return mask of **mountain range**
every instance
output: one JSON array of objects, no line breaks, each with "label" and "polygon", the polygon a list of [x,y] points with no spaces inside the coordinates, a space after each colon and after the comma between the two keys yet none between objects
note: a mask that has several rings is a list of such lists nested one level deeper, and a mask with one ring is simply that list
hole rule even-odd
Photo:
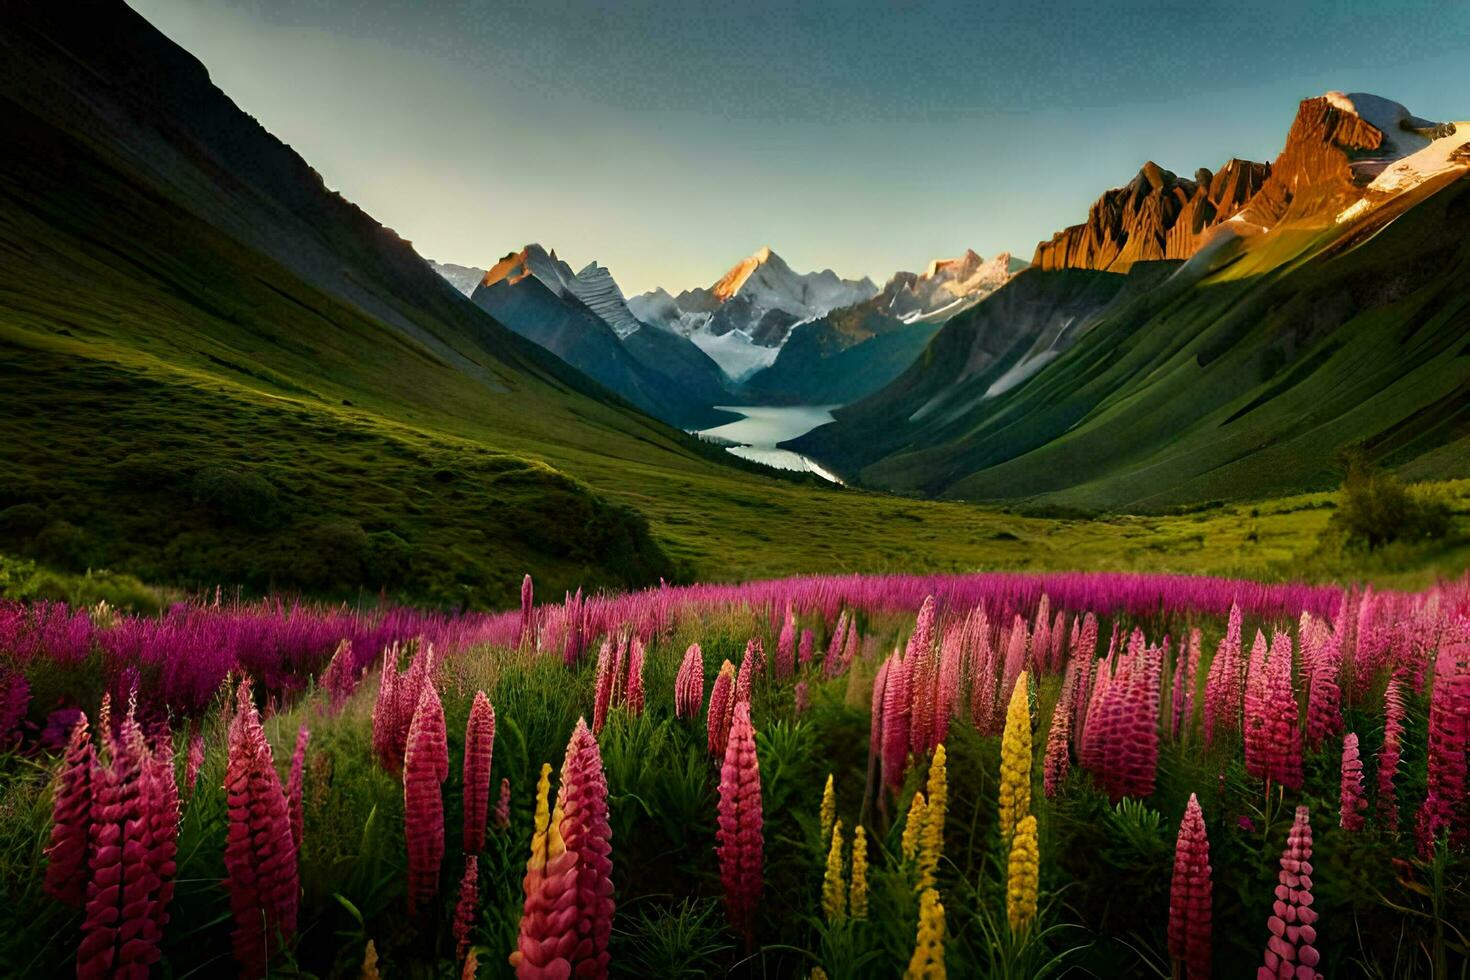
[{"label": "mountain range", "polygon": [[1211,499],[1237,499],[1326,486],[1336,480],[1335,452],[1356,443],[1382,462],[1416,478],[1470,475],[1470,243],[1470,125],[1424,120],[1380,96],[1334,92],[1302,101],[1281,153],[1271,164],[1235,160],[1188,181],[1150,162],[1129,183],[1098,198],[1085,221],[1040,244],[1031,267],[941,328],[911,367],[881,391],[836,411],[836,421],[787,444],[858,482],[904,492],[975,499],[1019,499],[1064,508],[1145,510]]}]

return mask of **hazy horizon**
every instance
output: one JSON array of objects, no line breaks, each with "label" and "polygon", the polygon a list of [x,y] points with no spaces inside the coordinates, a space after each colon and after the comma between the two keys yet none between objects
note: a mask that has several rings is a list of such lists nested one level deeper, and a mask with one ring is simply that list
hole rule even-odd
[{"label": "hazy horizon", "polygon": [[204,62],[217,85],[320,170],[327,182],[435,260],[482,267],[532,241],[554,249],[576,269],[594,260],[609,267],[626,293],[707,285],[738,259],[768,244],[799,271],[830,268],[845,277],[876,280],[972,248],[987,258],[1003,250],[1029,260],[1037,242],[1082,219],[1101,190],[1126,182],[1148,158],[1184,176],[1234,157],[1269,160],[1279,151],[1299,99],[1333,89],[1376,92],[1438,121],[1470,116],[1470,58],[1470,10],[1425,3],[1386,17],[1380,4],[1234,4],[1228,11],[1140,4],[1123,12],[1060,4],[1043,11],[986,11],[930,5],[756,5],[710,14],[665,1],[604,9],[588,1],[496,10],[474,2],[416,12],[385,1],[135,0],[135,9]]}]

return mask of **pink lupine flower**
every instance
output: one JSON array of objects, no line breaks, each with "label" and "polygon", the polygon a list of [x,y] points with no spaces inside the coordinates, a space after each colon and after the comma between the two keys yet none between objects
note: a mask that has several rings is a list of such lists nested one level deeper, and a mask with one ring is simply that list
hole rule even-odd
[{"label": "pink lupine flower", "polygon": [[798,647],[798,654],[797,658],[799,666],[803,668],[807,667],[812,661],[815,638],[812,629],[804,628],[801,632]]},{"label": "pink lupine flower", "polygon": [[1064,611],[1059,609],[1056,613],[1051,630],[1051,648],[1050,655],[1054,670],[1064,670],[1067,644],[1067,637]]},{"label": "pink lupine flower", "polygon": [[225,782],[229,822],[224,858],[231,909],[236,924],[231,938],[235,959],[247,977],[265,976],[269,959],[279,950],[281,941],[290,942],[296,930],[299,889],[297,851],[292,837],[286,799],[247,681],[243,682],[237,694],[237,710],[230,727]]},{"label": "pink lupine flower", "polygon": [[707,714],[707,743],[710,754],[718,758],[724,758],[729,730],[735,707],[735,668],[727,659],[722,665],[711,692]]},{"label": "pink lupine flower", "polygon": [[697,717],[702,705],[703,695],[704,672],[702,652],[699,643],[692,643],[688,648],[676,676],[675,685],[675,718],[688,719]]},{"label": "pink lupine flower", "polygon": [[21,727],[29,707],[31,696],[29,683],[23,673],[9,666],[0,666],[0,748],[11,747],[19,743],[22,736]]},{"label": "pink lupine flower", "polygon": [[499,796],[492,814],[492,821],[498,829],[507,829],[510,825],[511,790],[508,778],[502,777]]},{"label": "pink lupine flower", "polygon": [[931,740],[935,746],[948,740],[950,720],[956,713],[963,670],[964,650],[964,625],[955,625],[947,629],[940,645],[935,710],[932,728]]},{"label": "pink lupine flower", "polygon": [[775,658],[775,675],[777,680],[785,680],[795,672],[796,642],[796,628],[793,610],[788,602],[784,622],[779,636]]},{"label": "pink lupine flower", "polygon": [[848,612],[844,610],[839,616],[830,640],[824,659],[824,673],[828,678],[835,677],[839,671],[840,663],[845,649],[846,637],[851,621]]},{"label": "pink lupine flower", "polygon": [[464,795],[463,837],[462,846],[466,854],[476,855],[483,849],[489,808],[490,784],[496,726],[496,720],[493,706],[483,691],[478,689],[474,697],[466,728],[464,757],[462,774]]},{"label": "pink lupine flower", "polygon": [[86,716],[82,716],[73,728],[61,766],[57,774],[54,794],[52,831],[46,852],[48,860],[44,885],[47,894],[68,905],[81,906],[86,895],[88,838],[91,821],[92,785],[97,767],[96,754],[89,734]]},{"label": "pink lupine flower", "polygon": [[1396,678],[1390,678],[1384,693],[1384,741],[1378,757],[1377,772],[1377,808],[1378,818],[1383,827],[1390,832],[1398,831],[1399,817],[1394,781],[1401,755],[1401,744],[1405,723],[1405,707],[1399,682]]},{"label": "pink lupine flower", "polygon": [[999,680],[995,650],[991,641],[989,624],[982,611],[973,631],[974,649],[969,657],[970,711],[971,722],[977,731],[983,734],[995,734],[997,721],[996,699]]},{"label": "pink lupine flower", "polygon": [[624,705],[632,715],[641,715],[645,705],[644,671],[645,661],[645,648],[640,638],[635,635],[630,639],[627,663],[627,677],[624,687]]},{"label": "pink lupine flower", "polygon": [[935,603],[930,595],[921,607],[915,627],[908,641],[903,658],[910,699],[909,751],[918,754],[927,753],[931,748],[937,697],[937,665],[934,660],[934,633]]},{"label": "pink lupine flower", "polygon": [[1320,980],[1322,975],[1317,969],[1321,958],[1315,946],[1317,913],[1312,906],[1312,835],[1307,806],[1297,806],[1294,824],[1280,860],[1279,880],[1272,912],[1267,921],[1270,934],[1264,956],[1264,965],[1258,968],[1257,980]]},{"label": "pink lupine flower", "polygon": [[289,821],[293,841],[299,854],[301,848],[304,822],[303,807],[303,789],[305,756],[310,734],[308,728],[304,725],[299,728],[290,768],[286,791]]},{"label": "pink lupine flower", "polygon": [[408,731],[423,688],[432,683],[434,653],[431,645],[423,644],[417,649],[407,670],[400,673],[396,668],[400,650],[395,643],[384,652],[378,697],[373,711],[373,742],[374,750],[385,770],[395,775],[401,775]]},{"label": "pink lupine flower", "polygon": [[1341,659],[1336,639],[1324,623],[1304,613],[1303,618],[1304,627],[1299,631],[1302,639],[1303,670],[1308,686],[1306,744],[1315,748],[1342,730],[1341,697],[1339,682]]},{"label": "pink lupine flower", "polygon": [[750,702],[754,678],[764,673],[765,663],[763,644],[759,637],[752,637],[748,642],[735,682],[735,702]]},{"label": "pink lupine flower", "polygon": [[1191,794],[1177,836],[1170,901],[1168,935],[1170,955],[1180,980],[1208,980],[1211,971],[1212,919],[1212,886],[1209,847],[1203,815],[1195,794]]},{"label": "pink lupine flower", "polygon": [[529,649],[534,648],[535,644],[535,627],[533,601],[533,583],[530,575],[526,574],[523,579],[521,590],[521,616],[518,646]]},{"label": "pink lupine flower", "polygon": [[1302,735],[1298,720],[1298,706],[1292,683],[1292,644],[1289,634],[1278,632],[1273,639],[1269,654],[1258,664],[1253,652],[1252,668],[1262,676],[1247,687],[1246,771],[1255,778],[1268,780],[1298,790],[1302,783]]},{"label": "pink lupine flower", "polygon": [[1207,744],[1211,744],[1240,730],[1242,703],[1240,652],[1241,648],[1241,612],[1238,605],[1232,603],[1226,633],[1218,648],[1207,675],[1205,697],[1205,731]]},{"label": "pink lupine flower", "polygon": [[517,947],[508,960],[518,976],[527,980],[566,980],[572,975],[571,956],[578,939],[579,926],[576,896],[578,870],[576,853],[567,849],[561,834],[562,810],[559,804],[553,812],[548,806],[549,765],[543,764],[536,797],[531,854],[523,880],[524,902]]},{"label": "pink lupine flower", "polygon": [[1363,829],[1364,823],[1363,811],[1368,807],[1364,792],[1363,766],[1359,753],[1359,741],[1356,733],[1349,733],[1344,738],[1341,765],[1340,798],[1340,825],[1344,830],[1357,831]]},{"label": "pink lupine flower", "polygon": [[1096,668],[1096,653],[1098,630],[1096,618],[1090,611],[1084,616],[1077,640],[1073,645],[1072,654],[1081,664],[1074,701],[1074,715],[1072,722],[1074,744],[1082,744],[1085,737],[1086,718],[1090,709]]},{"label": "pink lupine flower", "polygon": [[154,747],[147,757],[145,772],[145,793],[148,803],[147,839],[150,865],[159,884],[152,914],[160,941],[169,920],[168,910],[175,890],[177,843],[181,811],[179,791],[175,774],[172,735],[165,724],[157,736]]},{"label": "pink lupine flower", "polygon": [[763,825],[760,778],[754,729],[751,724],[748,703],[736,705],[721,772],[718,808],[717,850],[728,915],[732,926],[746,937],[748,945],[753,939],[754,917],[763,886]]},{"label": "pink lupine flower", "polygon": [[1064,694],[1054,709],[1046,746],[1043,770],[1044,774],[1044,793],[1047,798],[1054,798],[1067,778],[1070,764],[1069,750],[1070,706],[1068,695]]},{"label": "pink lupine flower", "polygon": [[1441,833],[1448,833],[1452,843],[1460,844],[1470,832],[1464,817],[1467,779],[1467,751],[1470,747],[1470,642],[1446,642],[1437,655],[1428,724],[1428,764],[1426,797],[1419,812],[1417,838],[1420,857],[1427,857]]},{"label": "pink lupine flower", "polygon": [[583,720],[579,719],[568,745],[562,769],[557,808],[562,814],[561,832],[567,851],[576,855],[575,900],[578,938],[569,956],[576,976],[607,978],[609,959],[608,947],[615,907],[611,874],[611,831],[608,818],[607,783],[597,742]]},{"label": "pink lupine flower", "polygon": [[910,748],[909,736],[911,703],[907,665],[896,650],[889,658],[884,689],[882,734],[882,773],[886,785],[896,792],[902,786]]},{"label": "pink lupine flower", "polygon": [[1008,703],[1019,675],[1026,667],[1028,651],[1027,626],[1018,613],[1014,618],[1004,646],[1006,650],[1000,695],[1000,703]]},{"label": "pink lupine flower", "polygon": [[448,775],[448,757],[444,713],[436,686],[431,682],[423,685],[418,707],[413,716],[406,745],[403,774],[405,835],[407,848],[407,893],[409,916],[415,915],[437,893],[440,870],[445,847],[443,803],[441,785]]},{"label": "pink lupine flower", "polygon": [[846,637],[844,652],[837,665],[836,674],[840,674],[846,671],[858,656],[860,652],[862,638],[854,623],[850,622]]},{"label": "pink lupine flower", "polygon": [[881,761],[882,755],[884,710],[887,677],[892,658],[888,658],[880,664],[874,678],[870,702],[869,773],[875,772],[874,767]]},{"label": "pink lupine flower", "polygon": [[464,871],[461,880],[458,899],[454,915],[452,929],[456,942],[456,954],[458,962],[463,963],[468,955],[471,944],[471,934],[478,911],[478,858],[476,854],[466,854]]},{"label": "pink lupine flower", "polygon": [[599,651],[596,668],[593,731],[599,734],[604,726],[611,703],[614,679],[614,670],[611,638],[605,637]]},{"label": "pink lupine flower", "polygon": [[807,682],[804,680],[797,682],[794,688],[793,695],[793,701],[794,711],[797,716],[804,715],[809,708],[809,694]]},{"label": "pink lupine flower", "polygon": [[192,794],[196,786],[198,775],[205,760],[205,743],[202,735],[196,732],[190,740],[186,762],[186,789]]},{"label": "pink lupine flower", "polygon": [[351,640],[344,638],[338,645],[322,677],[322,687],[327,692],[330,708],[334,713],[339,711],[355,690],[359,677]]}]

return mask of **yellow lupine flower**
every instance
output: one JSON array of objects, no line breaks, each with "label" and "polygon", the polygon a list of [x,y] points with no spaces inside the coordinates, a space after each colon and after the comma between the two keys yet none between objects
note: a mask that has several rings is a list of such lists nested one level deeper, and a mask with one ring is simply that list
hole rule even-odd
[{"label": "yellow lupine flower", "polygon": [[946,973],[944,954],[944,909],[937,892],[932,887],[921,894],[916,944],[911,960],[904,974],[904,980],[944,980]]},{"label": "yellow lupine flower", "polygon": [[829,924],[834,924],[846,918],[847,890],[843,875],[842,846],[842,823],[838,819],[833,826],[822,891],[822,905],[825,916]]},{"label": "yellow lupine flower", "polygon": [[813,967],[809,976],[809,980],[828,980],[828,974],[819,966],[817,967]]},{"label": "yellow lupine flower", "polygon": [[867,859],[865,831],[861,824],[855,828],[852,849],[849,908],[850,914],[854,919],[863,920],[867,918],[868,908]]},{"label": "yellow lupine flower", "polygon": [[1003,839],[1008,845],[1021,819],[1030,813],[1032,749],[1030,719],[1028,705],[1028,675],[1024,671],[1018,679],[1008,707],[1001,748],[1001,764],[999,794],[999,823]]},{"label": "yellow lupine flower", "polygon": [[370,938],[367,943],[361,968],[361,980],[379,980],[380,976],[378,968],[378,956],[374,941]]},{"label": "yellow lupine flower", "polygon": [[830,838],[835,817],[835,795],[833,775],[829,773],[823,793],[820,809],[821,839],[825,842]]},{"label": "yellow lupine flower", "polygon": [[934,885],[936,872],[943,852],[943,835],[947,812],[947,776],[945,747],[941,744],[935,748],[928,775],[923,827],[918,847],[918,879],[916,890],[921,891]]},{"label": "yellow lupine flower", "polygon": [[1039,881],[1039,850],[1035,816],[1027,814],[1018,824],[1009,855],[1007,890],[1007,913],[1012,933],[1017,935],[1025,933],[1037,915]]},{"label": "yellow lupine flower", "polygon": [[901,839],[901,847],[903,858],[911,861],[917,858],[919,844],[925,821],[926,802],[922,791],[916,791],[907,814],[904,830]]}]

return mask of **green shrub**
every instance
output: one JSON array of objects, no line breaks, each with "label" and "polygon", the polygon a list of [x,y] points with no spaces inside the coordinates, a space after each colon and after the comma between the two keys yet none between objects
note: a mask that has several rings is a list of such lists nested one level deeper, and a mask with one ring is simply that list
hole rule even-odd
[{"label": "green shrub", "polygon": [[48,525],[35,537],[32,549],[36,557],[41,561],[66,570],[78,571],[87,566],[87,546],[86,535],[82,529],[64,520],[57,520]]},{"label": "green shrub", "polygon": [[1345,546],[1376,550],[1392,542],[1412,542],[1444,538],[1451,530],[1451,509],[1444,500],[1428,492],[1407,487],[1395,477],[1378,469],[1360,448],[1343,451],[1344,477],[1339,505],[1329,522],[1329,532],[1337,535]]},{"label": "green shrub", "polygon": [[190,490],[194,499],[205,506],[217,517],[227,522],[257,529],[272,528],[279,523],[282,508],[277,489],[268,479],[250,470],[243,471],[222,466],[210,466],[199,471],[191,481]]},{"label": "green shrub", "polygon": [[46,522],[46,515],[41,507],[33,503],[21,503],[0,510],[0,538],[17,541],[32,538],[43,528]]}]

